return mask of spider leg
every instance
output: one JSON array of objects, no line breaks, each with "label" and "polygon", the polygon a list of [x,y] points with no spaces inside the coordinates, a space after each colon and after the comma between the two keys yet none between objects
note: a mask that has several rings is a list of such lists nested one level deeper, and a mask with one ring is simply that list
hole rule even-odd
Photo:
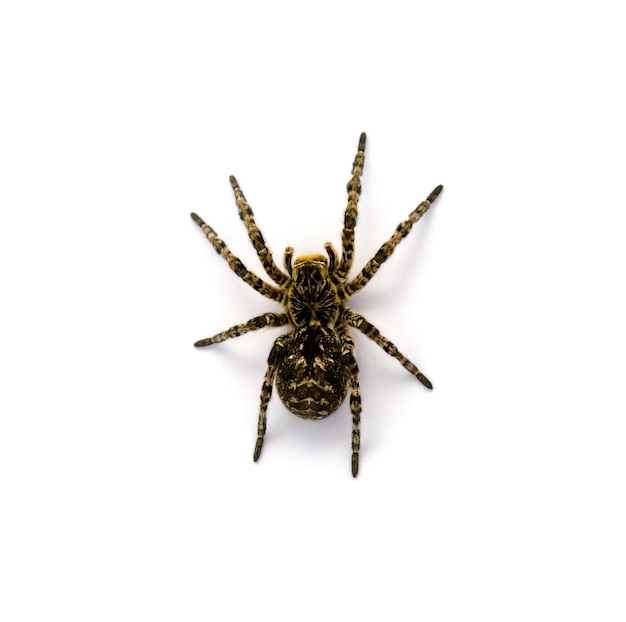
[{"label": "spider leg", "polygon": [[255,274],[247,269],[240,259],[231,252],[223,241],[218,237],[217,233],[196,214],[192,212],[191,217],[202,230],[213,247],[219,255],[225,259],[233,272],[254,289],[263,295],[275,301],[281,302],[283,295],[280,289],[278,289],[268,284]]},{"label": "spider leg", "polygon": [[286,325],[289,321],[288,317],[286,313],[267,313],[253,318],[244,323],[236,325],[211,337],[197,341],[193,346],[200,347],[209,346],[215,344],[220,343],[228,339],[240,336],[249,332],[263,328],[267,326],[277,327]]},{"label": "spider leg", "polygon": [[290,277],[291,277],[293,270],[292,260],[293,260],[294,251],[293,247],[290,246],[285,249],[284,256],[284,265]]},{"label": "spider leg", "polygon": [[403,355],[392,342],[381,334],[379,330],[362,316],[345,307],[341,318],[349,325],[357,329],[371,339],[378,345],[388,354],[400,362],[403,367],[412,374],[425,386],[430,389],[434,388],[432,384],[425,375],[420,372],[416,365]]},{"label": "spider leg", "polygon": [[384,262],[390,257],[403,238],[407,236],[413,226],[429,208],[438,196],[444,187],[439,184],[430,194],[427,199],[418,205],[411,213],[408,218],[399,225],[388,241],[383,244],[372,259],[370,259],[358,275],[343,287],[343,299],[346,300],[365,286],[376,273]]},{"label": "spider leg", "polygon": [[355,356],[355,342],[344,324],[336,327],[342,344],[342,355],[347,368],[349,376],[350,400],[350,409],[352,417],[352,433],[351,437],[352,441],[352,474],[355,478],[358,474],[360,443],[360,431],[361,399],[359,387],[359,371]]},{"label": "spider leg", "polygon": [[361,191],[361,176],[364,164],[364,155],[366,139],[366,134],[362,133],[359,140],[358,150],[353,163],[352,172],[352,176],[347,185],[348,200],[344,216],[344,227],[342,233],[342,253],[341,260],[336,272],[337,277],[341,280],[345,279],[352,265],[354,254],[355,227],[357,219],[358,207],[358,203]]},{"label": "spider leg", "polygon": [[270,251],[267,247],[262,234],[256,223],[253,212],[247,201],[234,176],[230,176],[230,182],[233,189],[240,217],[246,227],[250,240],[256,251],[265,271],[271,279],[279,285],[283,285],[287,282],[288,278],[276,265]]},{"label": "spider leg", "polygon": [[266,430],[267,409],[272,393],[274,380],[281,352],[282,352],[287,335],[281,335],[274,343],[268,359],[268,363],[260,395],[260,407],[257,431],[257,440],[255,446],[253,457],[255,462],[259,459],[263,445],[264,437]]}]

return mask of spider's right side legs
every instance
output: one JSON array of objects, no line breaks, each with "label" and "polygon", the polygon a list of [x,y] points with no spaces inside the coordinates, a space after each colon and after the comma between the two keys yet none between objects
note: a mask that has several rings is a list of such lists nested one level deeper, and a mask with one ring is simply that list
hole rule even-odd
[{"label": "spider's right side legs", "polygon": [[352,176],[347,185],[348,199],[344,217],[344,227],[342,233],[342,253],[341,260],[336,272],[337,276],[341,280],[345,279],[353,263],[355,234],[355,228],[357,220],[358,206],[361,190],[361,176],[364,164],[364,155],[366,140],[366,134],[362,133],[359,140],[358,150],[353,163]]},{"label": "spider's right side legs", "polygon": [[427,388],[432,389],[433,386],[429,379],[418,369],[416,365],[400,352],[393,342],[381,334],[379,330],[362,316],[348,308],[344,308],[342,319],[345,323],[361,332],[373,341],[387,353],[398,361],[407,371],[413,375]]},{"label": "spider's right side legs", "polygon": [[257,439],[254,451],[253,458],[255,462],[259,459],[262,450],[266,429],[267,409],[272,393],[274,381],[280,356],[284,348],[284,345],[288,335],[281,335],[274,343],[268,359],[268,363],[260,395],[260,409],[257,430]]},{"label": "spider's right side legs", "polygon": [[430,194],[427,199],[418,205],[410,214],[406,220],[400,223],[388,241],[381,246],[373,258],[371,258],[356,277],[345,285],[342,292],[343,299],[348,299],[366,285],[377,272],[383,263],[391,256],[395,249],[408,234],[416,223],[430,207],[442,191],[443,186],[439,185]]}]

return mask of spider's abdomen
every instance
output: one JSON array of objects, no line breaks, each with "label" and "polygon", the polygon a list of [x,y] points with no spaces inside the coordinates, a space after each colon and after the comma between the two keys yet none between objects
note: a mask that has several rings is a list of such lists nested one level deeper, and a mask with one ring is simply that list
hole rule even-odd
[{"label": "spider's abdomen", "polygon": [[308,326],[297,330],[290,334],[277,369],[276,384],[281,401],[294,414],[307,419],[322,419],[336,411],[345,398],[347,390],[347,374],[343,363],[341,345],[334,330],[321,326]]}]

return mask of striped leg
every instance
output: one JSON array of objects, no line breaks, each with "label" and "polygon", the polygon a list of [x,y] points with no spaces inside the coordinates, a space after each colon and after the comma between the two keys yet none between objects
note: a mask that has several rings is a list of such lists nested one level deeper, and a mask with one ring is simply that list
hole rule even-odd
[{"label": "striped leg", "polygon": [[222,240],[218,237],[217,233],[198,216],[192,212],[191,217],[198,225],[202,230],[218,254],[226,260],[231,270],[245,282],[263,295],[273,300],[280,302],[282,298],[282,292],[278,289],[266,283],[259,277],[255,274],[247,269],[240,259],[233,254]]},{"label": "striped leg", "polygon": [[249,237],[266,272],[271,279],[279,285],[283,285],[287,282],[288,278],[276,265],[270,251],[267,247],[262,234],[256,223],[253,212],[247,201],[234,176],[230,176],[230,182],[233,189],[240,217],[244,224],[248,232]]},{"label": "striped leg", "polygon": [[289,321],[287,314],[283,313],[267,313],[251,319],[244,323],[232,327],[211,337],[197,341],[193,346],[200,347],[209,346],[215,344],[220,343],[228,339],[240,336],[249,332],[263,328],[267,326],[277,327],[286,325]]},{"label": "striped leg", "polygon": [[360,315],[346,308],[343,313],[343,321],[360,331],[375,342],[378,345],[388,354],[398,360],[405,369],[415,376],[425,386],[430,389],[433,388],[432,384],[425,375],[420,372],[416,365],[403,355],[391,341],[382,335],[377,328]]},{"label": "striped leg", "polygon": [[350,409],[352,417],[352,474],[355,478],[358,474],[360,443],[361,397],[359,387],[359,372],[355,357],[355,347],[354,340],[345,326],[342,325],[337,327],[338,332],[342,343],[342,353],[349,375],[350,401]]},{"label": "striped leg", "polygon": [[352,265],[354,253],[355,228],[357,219],[358,207],[358,203],[361,191],[361,182],[360,178],[363,170],[366,135],[362,133],[359,140],[358,150],[353,163],[352,172],[352,176],[347,185],[348,201],[344,217],[344,228],[342,232],[342,257],[336,273],[340,280],[345,279]]},{"label": "striped leg", "polygon": [[260,396],[260,409],[258,421],[257,435],[257,439],[253,456],[255,462],[259,459],[262,449],[266,427],[267,409],[272,393],[274,380],[281,351],[283,350],[286,335],[281,335],[274,343],[268,359],[268,364],[263,383]]},{"label": "striped leg", "polygon": [[438,185],[431,193],[425,201],[412,211],[408,218],[399,225],[389,240],[382,245],[374,257],[367,263],[359,274],[351,281],[345,285],[343,292],[344,300],[349,298],[365,286],[376,273],[381,266],[392,254],[404,237],[406,237],[414,225],[428,209],[435,200],[442,190],[444,186]]}]

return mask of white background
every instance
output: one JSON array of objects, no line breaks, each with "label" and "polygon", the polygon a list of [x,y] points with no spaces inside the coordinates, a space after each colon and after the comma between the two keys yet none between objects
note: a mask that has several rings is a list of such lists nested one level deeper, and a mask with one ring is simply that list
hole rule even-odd
[{"label": "white background", "polygon": [[[1,111],[1,253],[0,616],[2,620],[440,620],[625,620],[626,614],[624,319],[625,155],[624,34],[619,2],[314,2],[5,2],[0,12]],[[227,175],[235,173],[278,260],[289,243],[300,253],[319,251],[328,239],[338,246],[349,174],[360,131],[369,132],[357,240],[357,270],[437,183],[446,185],[442,196],[353,305],[393,340],[434,382],[430,393],[362,335],[357,335],[363,402],[361,472],[355,481],[350,474],[350,420],[347,404],[325,422],[300,421],[272,399],[262,459],[252,462],[260,388],[272,340],[282,331],[269,329],[199,352],[193,342],[276,306],[235,278],[188,216],[193,209],[204,217],[251,269],[261,270],[235,209]]]}]

